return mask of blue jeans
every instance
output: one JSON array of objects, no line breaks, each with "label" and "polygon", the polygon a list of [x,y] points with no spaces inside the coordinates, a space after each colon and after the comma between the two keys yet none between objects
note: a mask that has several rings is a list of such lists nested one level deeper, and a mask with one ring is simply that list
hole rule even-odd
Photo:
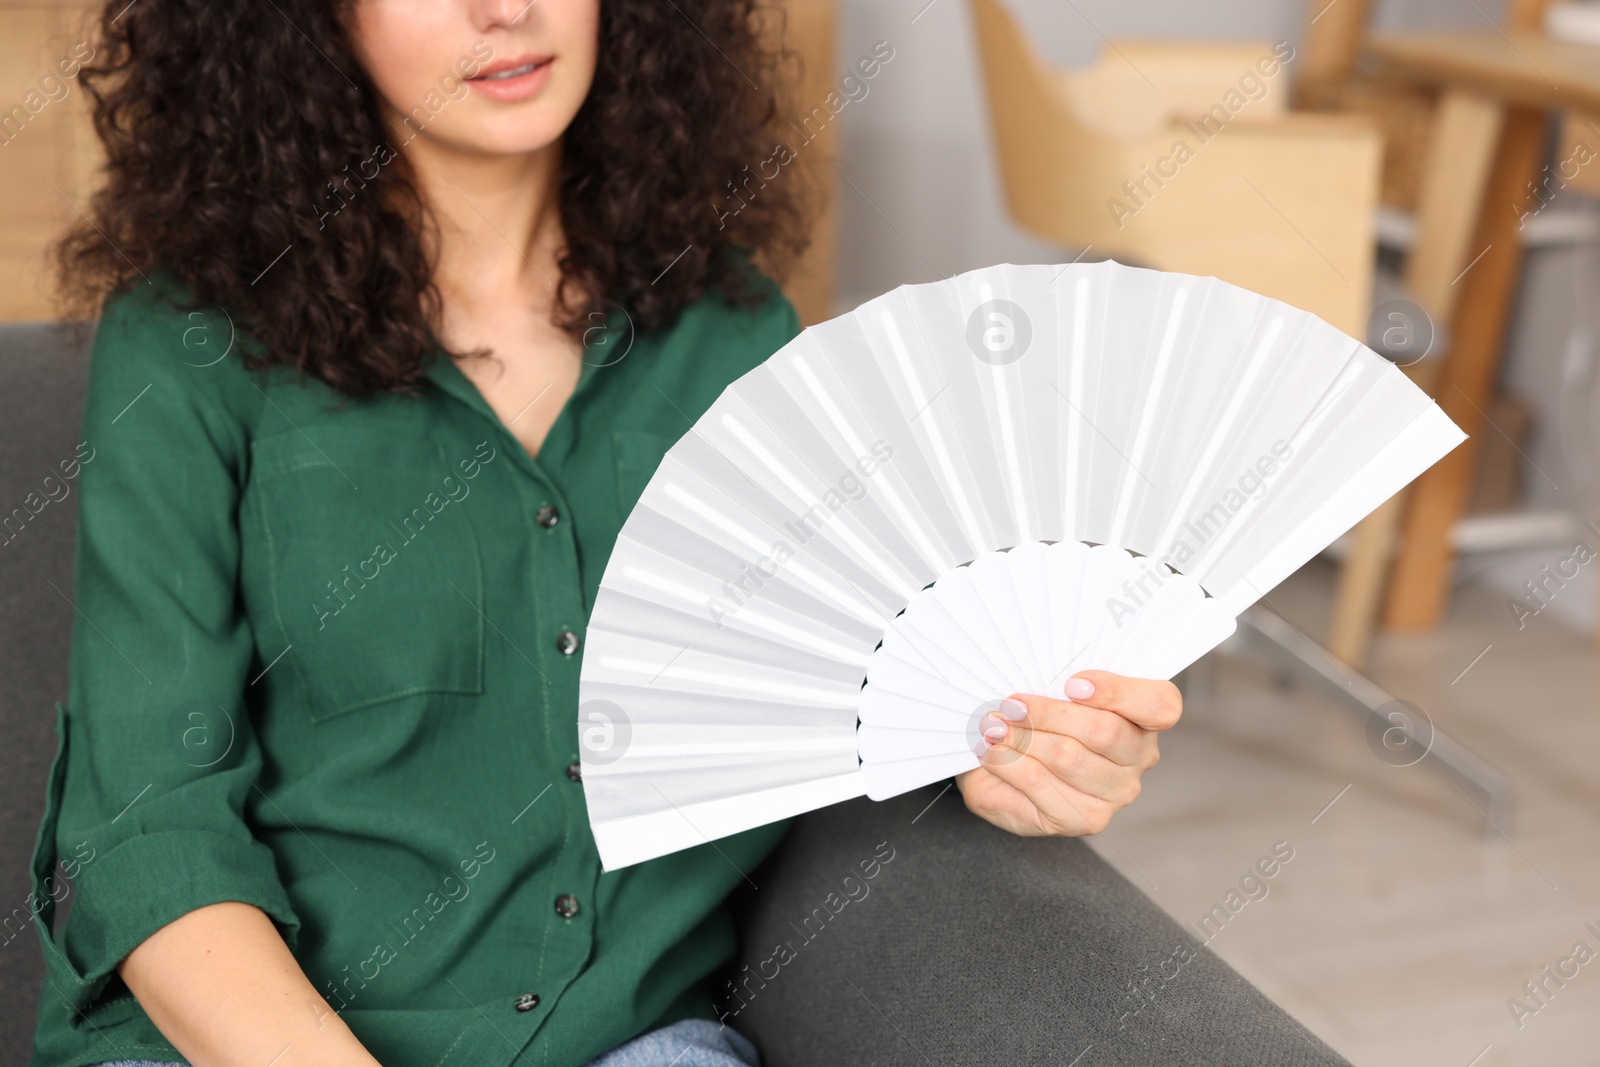
[{"label": "blue jeans", "polygon": [[706,1019],[688,1019],[645,1034],[591,1061],[586,1067],[760,1067],[759,1054],[749,1040],[732,1029]]},{"label": "blue jeans", "polygon": [[[753,1045],[737,1032],[706,1019],[688,1019],[647,1033],[592,1060],[586,1067],[760,1067],[759,1055]],[[185,1067],[180,1065],[148,1061],[120,1060],[102,1063],[96,1067]]]}]

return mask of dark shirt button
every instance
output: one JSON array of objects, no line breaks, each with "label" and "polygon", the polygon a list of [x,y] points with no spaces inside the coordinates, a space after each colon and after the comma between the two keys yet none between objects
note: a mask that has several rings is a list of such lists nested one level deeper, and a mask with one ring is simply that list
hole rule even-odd
[{"label": "dark shirt button", "polygon": [[579,913],[579,903],[576,897],[570,894],[562,894],[556,898],[554,904],[557,914],[564,918],[570,919]]},{"label": "dark shirt button", "polygon": [[569,656],[575,653],[580,645],[580,640],[577,634],[569,630],[564,630],[557,636],[556,645],[559,652]]},{"label": "dark shirt button", "polygon": [[540,507],[536,513],[536,521],[540,526],[548,529],[556,526],[560,520],[559,511],[554,506],[547,504]]},{"label": "dark shirt button", "polygon": [[538,994],[532,993],[525,993],[517,998],[515,1002],[515,1007],[518,1012],[525,1012],[533,1010],[539,1006],[540,1002],[540,998]]},{"label": "dark shirt button", "polygon": [[580,762],[575,761],[566,766],[566,773],[569,779],[574,782],[581,782],[582,779]]}]

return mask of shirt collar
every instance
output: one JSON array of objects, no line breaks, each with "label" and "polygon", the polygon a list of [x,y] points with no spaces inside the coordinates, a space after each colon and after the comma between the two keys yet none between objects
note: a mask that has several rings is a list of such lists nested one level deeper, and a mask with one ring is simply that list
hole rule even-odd
[{"label": "shirt collar", "polygon": [[426,376],[439,388],[458,399],[497,425],[500,421],[476,387],[463,373],[452,358],[440,348],[436,348],[427,356]]}]

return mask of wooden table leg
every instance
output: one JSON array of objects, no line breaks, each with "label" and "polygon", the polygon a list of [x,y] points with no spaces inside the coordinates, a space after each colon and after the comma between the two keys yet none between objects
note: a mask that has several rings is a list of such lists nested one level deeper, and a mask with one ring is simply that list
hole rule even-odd
[{"label": "wooden table leg", "polygon": [[1504,128],[1505,106],[1495,99],[1460,90],[1450,90],[1441,97],[1432,125],[1429,150],[1420,187],[1415,238],[1405,262],[1405,287],[1437,323],[1451,323],[1462,290],[1454,283],[1483,246],[1472,242],[1484,214],[1487,193]]},{"label": "wooden table leg", "polygon": [[1355,527],[1352,547],[1340,570],[1333,614],[1326,646],[1331,653],[1358,671],[1364,666],[1383,591],[1395,535],[1403,516],[1404,490],[1370,514]]},{"label": "wooden table leg", "polygon": [[[1417,215],[1417,234],[1406,264],[1406,286],[1435,322],[1449,322],[1460,290],[1451,284],[1478,249],[1471,247],[1501,136],[1505,108],[1496,100],[1471,92],[1455,90],[1444,93],[1435,115]],[[1356,526],[1353,546],[1340,571],[1328,641],[1329,649],[1354,668],[1363,667],[1383,598],[1393,547],[1409,494],[1401,493]],[[1418,384],[1431,393],[1439,376],[1437,364],[1451,357],[1446,353],[1407,370]]]},{"label": "wooden table leg", "polygon": [[1493,169],[1483,200],[1474,245],[1483,254],[1452,286],[1459,289],[1451,332],[1452,350],[1442,369],[1436,400],[1447,414],[1471,436],[1414,483],[1384,612],[1384,624],[1397,629],[1426,629],[1438,624],[1447,603],[1453,560],[1451,530],[1468,502],[1480,434],[1498,432],[1485,423],[1521,261],[1520,216],[1526,209],[1528,183],[1537,178],[1546,141],[1546,117],[1540,110],[1508,108]]}]

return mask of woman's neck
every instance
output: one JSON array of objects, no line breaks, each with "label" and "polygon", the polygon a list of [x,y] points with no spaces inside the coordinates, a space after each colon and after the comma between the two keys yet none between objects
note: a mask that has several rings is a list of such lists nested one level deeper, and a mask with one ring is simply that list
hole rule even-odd
[{"label": "woman's neck", "polygon": [[417,189],[438,222],[439,245],[433,279],[443,300],[437,334],[452,352],[489,352],[488,359],[464,359],[458,364],[500,419],[532,455],[536,455],[563,405],[576,387],[581,364],[581,347],[553,316],[559,278],[556,258],[564,242],[559,209],[560,141],[540,151],[514,156],[463,153],[419,136],[408,148]]},{"label": "woman's neck", "polygon": [[438,222],[439,243],[434,279],[447,302],[469,308],[483,301],[512,299],[530,303],[546,312],[553,307],[559,274],[555,262],[563,241],[558,198],[561,155],[560,141],[533,153],[502,155],[462,152],[423,136],[405,146],[417,187]]}]

